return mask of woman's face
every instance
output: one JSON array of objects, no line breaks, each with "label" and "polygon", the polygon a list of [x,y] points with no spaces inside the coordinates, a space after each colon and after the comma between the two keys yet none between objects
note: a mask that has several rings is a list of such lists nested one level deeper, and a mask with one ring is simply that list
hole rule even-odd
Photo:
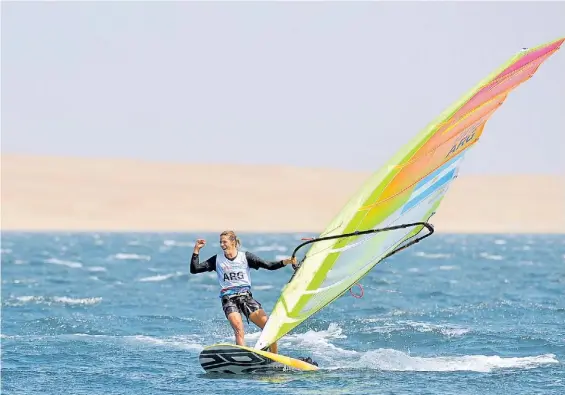
[{"label": "woman's face", "polygon": [[235,247],[235,241],[230,240],[229,236],[221,236],[220,239],[220,246],[224,251],[231,248]]}]

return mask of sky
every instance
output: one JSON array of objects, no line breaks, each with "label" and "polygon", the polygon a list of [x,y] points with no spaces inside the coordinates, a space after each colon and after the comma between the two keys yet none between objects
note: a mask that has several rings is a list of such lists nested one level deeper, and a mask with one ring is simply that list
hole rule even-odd
[{"label": "sky", "polygon": [[[245,2],[1,2],[1,153],[127,158],[194,163],[275,164],[374,171],[453,102],[524,47],[532,47],[565,36],[565,2]],[[478,144],[469,153],[460,174],[565,174],[565,47],[541,66],[534,77],[516,89],[488,123]]]}]

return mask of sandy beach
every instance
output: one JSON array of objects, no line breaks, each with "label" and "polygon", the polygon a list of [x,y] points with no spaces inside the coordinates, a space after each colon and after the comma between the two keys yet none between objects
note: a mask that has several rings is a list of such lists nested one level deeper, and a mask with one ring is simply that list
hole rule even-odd
[{"label": "sandy beach", "polygon": [[[122,231],[219,231],[228,228],[241,232],[321,232],[330,220],[369,176],[369,172],[354,172],[332,169],[297,168],[281,166],[261,166],[201,164],[177,164],[130,160],[68,158],[16,155],[1,155],[1,230]],[[461,176],[454,184],[432,222],[438,233],[457,232],[480,233],[565,233],[565,177],[542,175],[521,175],[517,176]]]}]

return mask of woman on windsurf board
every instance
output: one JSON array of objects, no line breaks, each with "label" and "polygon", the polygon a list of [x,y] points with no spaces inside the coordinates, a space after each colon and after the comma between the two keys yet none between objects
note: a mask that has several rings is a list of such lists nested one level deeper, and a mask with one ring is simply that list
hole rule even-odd
[{"label": "woman on windsurf board", "polygon": [[[241,244],[239,239],[233,231],[228,230],[220,233],[220,246],[224,253],[220,255],[214,255],[203,262],[199,262],[199,253],[206,243],[205,239],[197,239],[192,256],[190,267],[191,274],[216,271],[219,283],[221,287],[220,296],[225,315],[233,328],[237,345],[245,346],[242,314],[261,329],[265,326],[268,318],[260,303],[253,298],[251,291],[250,268],[257,269],[277,270],[289,264],[296,264],[296,258],[272,262],[268,262],[249,252],[237,250]],[[275,353],[279,350],[275,341],[270,347],[270,351]]]}]

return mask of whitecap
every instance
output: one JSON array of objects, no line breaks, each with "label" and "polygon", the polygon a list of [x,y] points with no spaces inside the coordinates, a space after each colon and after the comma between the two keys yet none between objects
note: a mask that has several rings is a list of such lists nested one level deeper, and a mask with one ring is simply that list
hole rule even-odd
[{"label": "whitecap", "polygon": [[105,272],[108,270],[104,267],[100,266],[93,266],[89,267],[86,267],[86,270],[90,272]]},{"label": "whitecap", "polygon": [[420,252],[416,252],[414,255],[416,256],[425,258],[430,259],[441,259],[450,258],[451,256],[451,254],[443,253],[430,253]]},{"label": "whitecap", "polygon": [[490,254],[485,252],[481,252],[480,255],[483,258],[491,260],[502,260],[504,259],[503,256],[494,254]]},{"label": "whitecap", "polygon": [[74,298],[63,296],[60,297],[56,296],[52,298],[52,301],[58,303],[74,305],[91,305],[99,303],[103,300],[102,299],[101,297],[79,298]]},{"label": "whitecap", "polygon": [[199,343],[195,340],[195,336],[190,335],[188,336],[177,336],[161,338],[143,335],[136,335],[132,336],[126,336],[125,339],[131,342],[131,341],[144,344],[163,347],[171,347],[177,349],[181,349],[201,351],[204,347]]},{"label": "whitecap", "polygon": [[255,290],[268,290],[273,288],[273,286],[271,285],[254,285],[253,288]]},{"label": "whitecap", "polygon": [[140,278],[138,281],[141,282],[157,282],[162,281],[183,275],[183,273],[181,272],[178,272],[174,273],[159,275],[152,276]]},{"label": "whitecap", "polygon": [[181,242],[174,240],[165,240],[164,239],[163,244],[168,247],[174,247],[172,246],[179,247],[194,247],[195,243],[193,242]]},{"label": "whitecap", "polygon": [[368,326],[363,331],[366,333],[387,333],[413,331],[424,333],[429,332],[436,332],[442,335],[450,338],[453,337],[458,337],[470,332],[470,329],[457,326],[449,325],[434,324],[423,322],[409,321],[411,320],[390,321],[379,322],[379,325],[373,326]]},{"label": "whitecap", "polygon": [[287,251],[287,247],[275,244],[271,245],[254,247],[253,250],[255,252],[265,252],[274,251],[283,252]]},{"label": "whitecap", "polygon": [[44,300],[45,299],[41,296],[35,296],[27,295],[25,296],[21,296],[15,297],[16,300],[23,303],[34,302],[40,302]]},{"label": "whitecap", "polygon": [[25,295],[12,298],[15,299],[16,303],[7,303],[11,305],[16,305],[29,303],[44,304],[50,305],[54,303],[72,305],[91,305],[99,303],[102,299],[101,297],[79,298],[74,298],[63,296],[59,296],[49,297],[41,296]]},{"label": "whitecap", "polygon": [[151,257],[146,255],[142,255],[131,253],[118,253],[114,255],[113,254],[113,258],[120,260],[147,260],[147,261],[151,260]]},{"label": "whitecap", "polygon": [[72,268],[80,268],[83,266],[82,263],[78,262],[62,260],[55,258],[50,258],[44,261],[47,263],[53,264],[66,266]]}]

